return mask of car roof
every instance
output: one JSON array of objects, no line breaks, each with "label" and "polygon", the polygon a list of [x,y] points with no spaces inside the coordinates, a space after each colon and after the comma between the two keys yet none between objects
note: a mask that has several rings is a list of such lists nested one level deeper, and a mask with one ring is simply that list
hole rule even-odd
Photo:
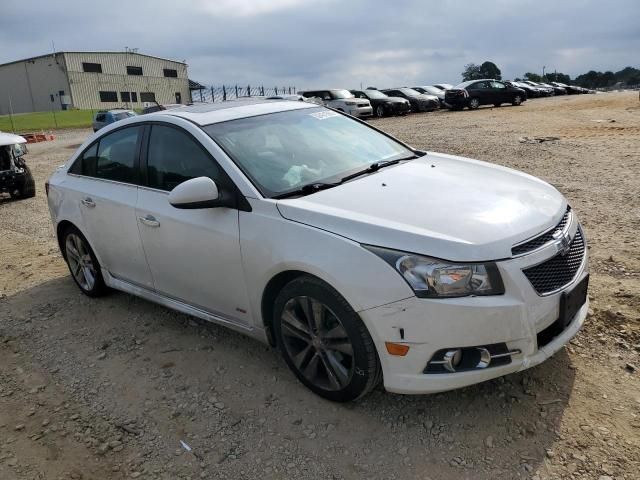
[{"label": "car roof", "polygon": [[274,100],[251,98],[247,98],[216,103],[201,103],[157,112],[148,115],[166,116],[169,115],[184,118],[201,126],[226,121],[286,111],[308,108],[319,108],[318,104],[297,101],[283,100]]}]

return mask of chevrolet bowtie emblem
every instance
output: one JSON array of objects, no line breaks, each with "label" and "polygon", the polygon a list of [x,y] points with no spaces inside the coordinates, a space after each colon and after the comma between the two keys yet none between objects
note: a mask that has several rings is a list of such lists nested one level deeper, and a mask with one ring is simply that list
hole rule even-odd
[{"label": "chevrolet bowtie emblem", "polygon": [[571,243],[571,238],[568,232],[556,231],[552,236],[557,242],[557,246],[558,252],[562,255],[566,255],[570,249]]}]

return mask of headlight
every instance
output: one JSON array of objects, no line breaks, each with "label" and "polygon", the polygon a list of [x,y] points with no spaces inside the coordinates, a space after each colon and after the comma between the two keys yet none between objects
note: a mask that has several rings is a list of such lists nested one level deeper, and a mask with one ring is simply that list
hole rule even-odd
[{"label": "headlight", "polygon": [[499,295],[504,294],[504,285],[497,267],[494,262],[482,263],[454,263],[430,257],[370,246],[363,247],[380,257],[392,266],[400,274],[413,290],[418,297],[430,297],[443,298],[470,296]]},{"label": "headlight", "polygon": [[357,102],[353,102],[347,101],[346,100],[345,105],[349,106],[353,106],[357,105]]}]

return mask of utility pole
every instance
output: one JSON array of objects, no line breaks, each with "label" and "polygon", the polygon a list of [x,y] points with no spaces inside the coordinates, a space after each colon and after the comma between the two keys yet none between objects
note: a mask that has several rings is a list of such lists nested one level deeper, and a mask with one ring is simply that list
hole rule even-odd
[{"label": "utility pole", "polygon": [[543,66],[542,69],[542,81],[544,81],[545,75],[545,70],[546,66]]}]

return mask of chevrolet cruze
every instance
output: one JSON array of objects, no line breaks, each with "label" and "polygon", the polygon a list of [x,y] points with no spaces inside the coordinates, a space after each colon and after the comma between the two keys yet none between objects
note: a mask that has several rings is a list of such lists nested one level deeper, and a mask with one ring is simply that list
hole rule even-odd
[{"label": "chevrolet cruze", "polygon": [[313,392],[335,401],[350,401],[366,394],[382,381],[386,390],[401,393],[429,393],[453,389],[532,367],[555,353],[578,332],[588,312],[586,239],[575,213],[556,189],[537,178],[503,167],[450,155],[420,151],[348,115],[303,102],[249,100],[184,107],[122,120],[89,137],[66,164],[56,170],[47,184],[48,203],[61,251],[80,290],[90,296],[100,295],[110,288],[125,291],[176,310],[235,329],[278,348],[296,377]]}]

